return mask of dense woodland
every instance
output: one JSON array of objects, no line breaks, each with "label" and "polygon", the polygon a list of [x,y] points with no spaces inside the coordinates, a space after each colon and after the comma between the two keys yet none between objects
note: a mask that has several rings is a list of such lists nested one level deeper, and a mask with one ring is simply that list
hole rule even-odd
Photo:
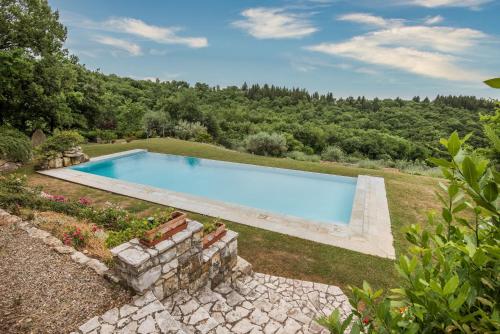
[{"label": "dense woodland", "polygon": [[307,154],[320,154],[333,146],[348,154],[372,159],[415,160],[438,154],[438,140],[456,130],[461,135],[474,132],[470,144],[479,147],[486,145],[479,119],[481,114],[493,114],[495,102],[468,96],[438,96],[433,99],[416,97],[411,100],[355,97],[341,98],[331,93],[325,94],[311,93],[303,89],[290,89],[266,85],[249,85],[245,83],[240,87],[212,87],[202,83],[191,85],[183,81],[155,82],[131,79],[89,70],[63,48],[68,31],[59,21],[58,13],[52,11],[45,1],[0,0],[0,123],[20,130],[29,135],[39,127],[49,134],[59,129],[76,129],[89,140],[124,138],[142,138],[152,136],[174,136],[184,139],[210,142],[236,149],[249,149],[248,140],[280,141],[278,150],[262,150],[262,154],[282,155],[286,152],[297,151]]}]

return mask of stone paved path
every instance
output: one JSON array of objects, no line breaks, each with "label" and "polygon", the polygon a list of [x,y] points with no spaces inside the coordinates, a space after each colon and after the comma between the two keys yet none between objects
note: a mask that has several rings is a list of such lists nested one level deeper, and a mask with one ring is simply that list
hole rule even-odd
[{"label": "stone paved path", "polygon": [[93,318],[79,328],[80,332],[85,334],[120,333],[140,333],[221,334],[229,333],[244,334],[298,334],[329,333],[314,321],[318,316],[330,314],[333,309],[339,308],[344,317],[349,313],[350,308],[347,298],[338,287],[256,273],[239,278],[233,285],[223,283],[213,290],[205,288],[192,295],[183,290],[159,302],[151,292],[141,297],[136,297],[132,303],[109,311],[102,316]]}]

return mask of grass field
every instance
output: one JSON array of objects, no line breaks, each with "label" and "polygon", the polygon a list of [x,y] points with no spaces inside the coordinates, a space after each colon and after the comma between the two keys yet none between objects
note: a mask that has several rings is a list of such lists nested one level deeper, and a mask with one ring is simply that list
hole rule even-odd
[{"label": "grass field", "polygon": [[[393,261],[346,250],[235,223],[227,222],[229,228],[239,233],[239,254],[252,263],[256,271],[281,276],[333,284],[343,287],[350,285],[360,285],[364,279],[376,286],[387,288],[392,286],[396,279]],[[166,138],[162,139],[139,140],[128,143],[104,144],[90,144],[84,146],[84,151],[92,157],[131,149],[144,148],[154,152],[167,153],[268,166],[350,176],[355,176],[360,174],[380,176],[385,178],[396,251],[399,255],[406,246],[402,229],[409,224],[420,222],[425,223],[425,215],[429,210],[440,207],[433,192],[437,189],[438,180],[434,178],[404,174],[391,171],[374,170],[350,167],[331,163],[316,163],[258,156],[229,150],[211,145]],[[86,196],[100,203],[107,201],[119,203],[131,211],[145,216],[160,206],[152,203],[112,194],[33,173],[32,168],[26,167],[20,171],[29,174],[29,182],[34,185],[42,185],[47,192],[75,197]],[[191,217],[202,222],[210,221],[212,218],[192,213]]]}]

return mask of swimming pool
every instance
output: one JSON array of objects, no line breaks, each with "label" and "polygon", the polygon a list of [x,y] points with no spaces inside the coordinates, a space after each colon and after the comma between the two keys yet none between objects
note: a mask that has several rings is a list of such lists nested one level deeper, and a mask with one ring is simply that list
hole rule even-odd
[{"label": "swimming pool", "polygon": [[71,167],[72,170],[150,186],[221,202],[230,203],[274,213],[296,217],[323,223],[349,224],[356,188],[357,178],[266,167],[173,155],[145,152],[138,153],[101,160]]}]

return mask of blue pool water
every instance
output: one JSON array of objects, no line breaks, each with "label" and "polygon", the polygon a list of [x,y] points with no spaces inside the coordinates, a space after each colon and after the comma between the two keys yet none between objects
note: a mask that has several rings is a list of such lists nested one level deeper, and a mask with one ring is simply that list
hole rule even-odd
[{"label": "blue pool water", "polygon": [[79,171],[189,194],[277,213],[289,215],[321,222],[347,224],[350,219],[357,178],[273,168],[172,155],[143,152],[126,156],[83,164],[71,168]]}]

